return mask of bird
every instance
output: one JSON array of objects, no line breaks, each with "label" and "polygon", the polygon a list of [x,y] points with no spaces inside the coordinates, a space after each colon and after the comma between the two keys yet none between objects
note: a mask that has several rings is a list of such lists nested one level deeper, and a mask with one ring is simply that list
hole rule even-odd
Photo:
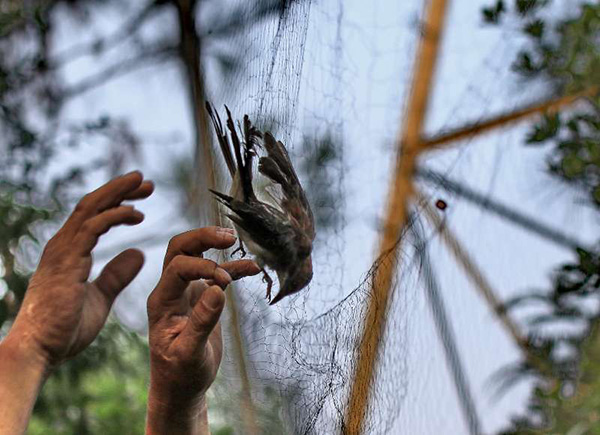
[{"label": "bird", "polygon": [[[241,125],[237,124],[243,139],[239,136],[229,108],[225,106],[227,116],[226,131],[215,108],[207,101],[206,108],[211,120],[227,167],[232,178],[232,184],[229,194],[210,189],[218,201],[228,209],[227,217],[232,221],[239,236],[241,255],[245,255],[245,245],[263,272],[263,277],[267,285],[266,297],[271,305],[290,295],[297,293],[309,284],[313,276],[312,253],[316,233],[313,213],[285,146],[268,131],[264,133],[254,126],[246,114]],[[270,188],[260,189],[254,178],[253,160],[260,148],[267,153],[258,159],[258,170],[270,183]],[[279,290],[276,296],[271,300],[272,279],[264,268],[272,269],[276,272],[279,284]]]}]

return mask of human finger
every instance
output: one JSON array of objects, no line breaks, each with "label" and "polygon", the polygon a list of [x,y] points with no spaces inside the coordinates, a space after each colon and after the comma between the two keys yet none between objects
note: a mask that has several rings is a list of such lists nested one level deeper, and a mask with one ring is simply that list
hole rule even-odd
[{"label": "human finger", "polygon": [[262,269],[257,265],[255,261],[251,260],[236,260],[220,264],[220,267],[227,271],[234,281],[245,277],[252,276],[256,275],[260,273]]},{"label": "human finger", "polygon": [[[220,267],[224,269],[231,276],[232,280],[237,280],[249,276],[253,276],[258,274],[261,272],[261,268],[252,260],[237,260],[220,264]],[[190,305],[195,305],[198,299],[207,287],[217,284],[213,280],[209,279],[210,280],[203,280],[192,282],[187,289]]]},{"label": "human finger", "polygon": [[77,231],[80,225],[88,219],[105,210],[119,205],[125,198],[129,194],[136,191],[141,185],[143,180],[143,175],[138,171],[134,171],[120,177],[114,178],[99,188],[92,192],[85,195],[77,204],[74,211],[64,225],[72,231]]},{"label": "human finger", "polygon": [[211,334],[217,325],[225,304],[225,294],[217,285],[206,288],[197,302],[196,302],[185,326],[178,338],[183,347],[190,349],[190,353],[195,354],[201,361],[202,355],[206,348],[206,345]]},{"label": "human finger", "polygon": [[74,241],[78,253],[84,255],[89,255],[97,243],[100,236],[106,233],[113,227],[119,225],[136,225],[140,223],[144,220],[144,215],[132,206],[121,206],[109,209],[85,221],[81,226]]},{"label": "human finger", "polygon": [[179,300],[184,293],[186,288],[190,282],[200,279],[213,279],[221,288],[225,288],[232,280],[230,275],[216,263],[210,260],[182,255],[177,255],[165,269],[157,286],[150,295],[148,302],[148,309],[149,315],[174,301]]},{"label": "human finger", "polygon": [[155,188],[154,183],[150,180],[144,180],[138,188],[133,191],[128,193],[124,196],[124,200],[134,200],[143,199],[149,197],[153,192]]},{"label": "human finger", "polygon": [[134,249],[129,249],[122,252],[112,259],[103,269],[94,282],[97,287],[106,297],[109,310],[117,295],[137,276],[143,265],[144,261],[144,256],[141,251]]},{"label": "human finger", "polygon": [[222,249],[228,248],[234,244],[236,240],[234,230],[215,226],[191,230],[175,236],[170,240],[165,257],[163,265],[163,269],[167,267],[172,260],[178,255],[198,256],[209,249],[213,248]]}]

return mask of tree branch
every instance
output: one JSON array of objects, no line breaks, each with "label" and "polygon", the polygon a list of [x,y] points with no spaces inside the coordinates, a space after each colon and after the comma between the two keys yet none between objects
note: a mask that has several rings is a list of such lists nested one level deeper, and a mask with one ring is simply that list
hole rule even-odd
[{"label": "tree branch", "polygon": [[166,0],[152,0],[146,5],[134,16],[125,22],[123,26],[110,35],[104,38],[98,38],[90,43],[78,44],[63,51],[55,55],[49,62],[48,67],[56,69],[80,57],[90,54],[99,54],[109,50],[119,45],[132,35],[162,6],[166,3]]},{"label": "tree branch", "polygon": [[117,77],[147,66],[152,63],[158,63],[166,61],[177,53],[177,47],[172,45],[163,45],[147,51],[140,53],[136,56],[108,67],[99,73],[95,74],[64,90],[62,96],[65,100],[80,95]]},{"label": "tree branch", "polygon": [[562,108],[574,104],[578,99],[595,96],[599,91],[599,86],[594,86],[575,94],[569,95],[543,102],[534,104],[527,107],[474,123],[469,123],[464,126],[452,130],[429,138],[422,139],[422,147],[425,149],[439,148],[453,142],[470,138],[527,118],[544,113],[554,113]]}]

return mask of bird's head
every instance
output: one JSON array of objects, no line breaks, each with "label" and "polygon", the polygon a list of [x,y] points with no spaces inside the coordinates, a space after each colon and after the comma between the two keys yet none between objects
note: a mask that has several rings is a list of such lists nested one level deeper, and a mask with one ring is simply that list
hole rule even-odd
[{"label": "bird's head", "polygon": [[270,303],[272,305],[284,298],[301,290],[309,284],[313,276],[312,258],[309,254],[305,259],[297,263],[291,267],[281,285],[280,290],[278,293]]}]

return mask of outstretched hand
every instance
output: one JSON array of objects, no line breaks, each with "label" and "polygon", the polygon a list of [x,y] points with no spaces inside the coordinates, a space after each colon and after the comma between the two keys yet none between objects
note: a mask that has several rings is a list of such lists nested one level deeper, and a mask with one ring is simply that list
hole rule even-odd
[{"label": "outstretched hand", "polygon": [[88,346],[95,338],[104,324],[115,299],[137,274],[143,265],[144,257],[140,251],[133,249],[125,250],[110,261],[94,281],[88,281],[92,263],[92,251],[101,235],[118,225],[137,225],[143,221],[144,215],[131,206],[121,204],[126,200],[138,200],[150,196],[154,188],[150,181],[144,181],[142,174],[136,171],[112,180],[95,191],[84,196],[63,226],[46,245],[38,267],[31,280],[22,305],[14,324],[5,341],[18,343],[50,368],[74,356]]},{"label": "outstretched hand", "polygon": [[110,261],[94,281],[88,281],[92,263],[92,251],[101,235],[118,225],[136,225],[143,221],[144,215],[130,206],[121,205],[122,201],[143,199],[151,195],[154,188],[150,181],[144,181],[141,173],[133,172],[118,178],[114,179],[82,199],[64,225],[46,245],[37,269],[30,282],[21,307],[13,325],[8,334],[0,343],[0,435],[25,433],[30,415],[38,393],[51,369],[80,352],[93,341],[104,324],[114,300],[139,272],[143,263],[143,254],[139,251],[130,249],[123,252]]},{"label": "outstretched hand", "polygon": [[200,421],[205,404],[204,394],[216,377],[222,355],[222,343],[221,332],[218,322],[225,303],[224,289],[233,280],[260,273],[260,268],[251,260],[239,260],[221,264],[202,258],[202,254],[210,248],[224,249],[232,246],[236,240],[233,230],[216,227],[207,227],[186,232],[173,238],[169,244],[160,281],[148,299],[149,336],[151,359],[151,378],[148,405],[147,433],[203,433],[204,429],[197,426],[207,423]]}]

